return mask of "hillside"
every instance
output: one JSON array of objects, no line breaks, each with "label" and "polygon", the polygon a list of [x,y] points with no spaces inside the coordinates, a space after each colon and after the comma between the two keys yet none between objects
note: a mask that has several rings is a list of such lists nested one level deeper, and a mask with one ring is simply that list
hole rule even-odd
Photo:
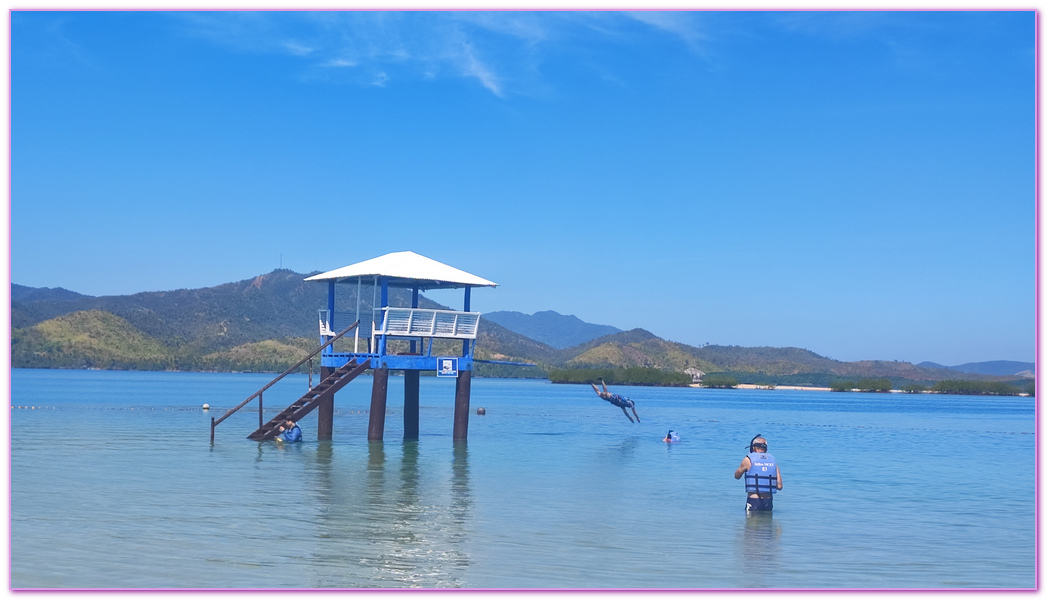
[{"label": "hillside", "polygon": [[[12,367],[214,370],[225,371],[279,371],[294,363],[319,343],[316,327],[317,309],[326,306],[326,286],[302,281],[309,275],[280,269],[248,280],[199,289],[141,293],[127,296],[90,297],[66,290],[12,286]],[[986,374],[966,373],[936,366],[884,361],[839,362],[804,349],[705,345],[696,347],[665,340],[642,329],[616,332],[561,349],[510,330],[485,316],[481,320],[475,353],[476,359],[536,363],[534,368],[477,363],[477,376],[542,377],[554,368],[648,367],[678,373],[694,367],[706,373],[728,373],[747,383],[826,385],[836,379],[886,377],[897,383],[927,383],[948,379],[1009,379]],[[351,313],[356,309],[356,287],[346,285],[337,296],[337,311]],[[370,315],[373,290],[365,285],[360,291],[361,315]],[[409,292],[390,289],[390,305],[409,306]],[[461,349],[457,341],[436,344],[437,352],[455,353]],[[549,311],[542,317],[570,324],[576,319]],[[446,308],[422,296],[419,303],[423,307]]]},{"label": "hillside", "polygon": [[[282,370],[319,344],[316,310],[327,307],[327,286],[302,280],[310,275],[286,270],[276,270],[258,277],[207,288],[141,293],[123,296],[87,296],[59,288],[31,288],[12,284],[12,367],[180,369],[193,370]],[[483,320],[477,343],[477,357],[494,360],[537,361],[547,365],[555,349]],[[356,286],[344,286],[336,296],[336,311],[356,313]],[[361,314],[370,317],[373,289],[365,284],[360,291]],[[390,289],[390,305],[410,306],[410,291]],[[93,332],[94,345],[82,344],[83,335],[76,337],[72,330]],[[421,296],[418,305],[430,308],[447,308]],[[135,362],[136,349],[142,349],[141,360]],[[492,373],[505,370],[488,368]],[[149,347],[136,345],[148,341]]]},{"label": "hillside", "polygon": [[945,366],[929,362],[920,363],[916,366],[944,369],[965,373],[1000,376],[1006,376],[1033,377],[1035,372],[1035,363],[1015,361],[987,361],[985,362],[967,363],[954,366]]},{"label": "hillside", "polygon": [[90,310],[72,313],[42,322],[31,327],[14,331],[12,335],[12,366],[34,366],[47,368],[160,369],[172,368],[176,365],[175,354],[168,347],[140,331],[124,319],[105,311]]},{"label": "hillside", "polygon": [[823,357],[806,349],[794,348],[750,347],[712,345],[697,347],[666,341],[640,328],[597,339],[560,353],[558,362],[570,368],[605,368],[650,367],[681,372],[693,366],[706,373],[729,373],[741,381],[754,383],[785,382],[795,384],[822,385],[834,379],[877,377],[886,377],[902,382],[931,382],[946,379],[978,378],[980,376],[939,369],[922,368],[910,363],[891,361],[872,361],[842,362]]}]

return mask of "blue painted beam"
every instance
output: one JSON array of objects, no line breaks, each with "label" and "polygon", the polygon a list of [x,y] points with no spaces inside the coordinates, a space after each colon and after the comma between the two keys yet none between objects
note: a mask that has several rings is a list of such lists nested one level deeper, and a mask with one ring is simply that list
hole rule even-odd
[{"label": "blue painted beam", "polygon": [[[383,356],[375,354],[355,353],[339,353],[337,354],[323,356],[321,360],[322,366],[336,368],[345,364],[348,360],[355,358],[360,361],[369,360],[372,368],[384,368],[395,370],[436,371],[438,367],[438,356],[387,355]],[[456,357],[458,362],[458,370],[472,370],[473,362],[472,357]]]}]

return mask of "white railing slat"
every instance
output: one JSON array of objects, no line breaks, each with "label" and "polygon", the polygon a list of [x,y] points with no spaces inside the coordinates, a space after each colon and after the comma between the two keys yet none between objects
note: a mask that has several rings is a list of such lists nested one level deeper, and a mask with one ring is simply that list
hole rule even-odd
[{"label": "white railing slat", "polygon": [[377,335],[410,336],[460,339],[476,339],[479,313],[457,311],[410,308],[386,307],[382,312],[381,325],[373,331]]}]

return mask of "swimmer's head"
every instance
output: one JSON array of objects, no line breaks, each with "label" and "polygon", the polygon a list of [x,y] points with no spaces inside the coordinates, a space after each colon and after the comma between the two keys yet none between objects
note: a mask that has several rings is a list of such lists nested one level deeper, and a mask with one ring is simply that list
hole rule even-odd
[{"label": "swimmer's head", "polygon": [[750,442],[749,451],[752,452],[767,452],[767,442],[765,438],[763,438],[761,434],[757,434]]}]

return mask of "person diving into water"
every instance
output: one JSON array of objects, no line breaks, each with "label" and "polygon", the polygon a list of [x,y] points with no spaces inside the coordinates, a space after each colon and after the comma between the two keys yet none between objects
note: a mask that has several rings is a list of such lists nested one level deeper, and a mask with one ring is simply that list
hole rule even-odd
[{"label": "person diving into water", "polygon": [[[616,394],[612,394],[608,391],[607,387],[602,378],[600,380],[603,391],[597,388],[595,383],[590,382],[590,384],[599,397],[622,409],[623,413],[631,422],[641,422],[636,412],[634,402],[629,399]],[[637,418],[633,421],[633,416],[629,415],[627,408],[632,410],[633,415]]]}]

